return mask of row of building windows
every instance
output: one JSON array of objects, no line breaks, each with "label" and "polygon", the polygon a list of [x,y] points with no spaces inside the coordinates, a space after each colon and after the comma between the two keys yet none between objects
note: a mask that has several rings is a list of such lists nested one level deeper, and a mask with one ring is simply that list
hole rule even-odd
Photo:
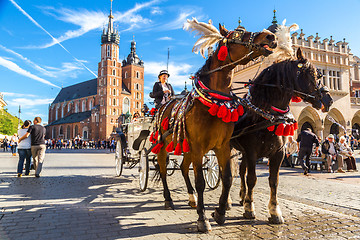
[{"label": "row of building windows", "polygon": [[[57,127],[53,127],[51,131],[51,138],[55,139],[56,138],[61,138],[70,139],[79,136],[79,128],[76,124],[75,127],[73,129],[73,135],[71,138],[71,127],[69,126],[66,127],[66,133],[63,129],[63,126],[60,126],[58,132],[56,128]],[[86,126],[82,128],[82,136],[80,136],[84,139],[88,139],[89,130],[87,126]]]},{"label": "row of building windows", "polygon": [[321,70],[323,74],[322,83],[330,89],[333,90],[342,90],[341,77],[341,73],[340,71],[326,70],[322,69],[324,70],[319,69]]},{"label": "row of building windows", "polygon": [[[57,106],[55,112],[55,120],[58,120],[59,118],[59,109],[61,108],[60,114],[61,112],[60,118],[63,118],[65,114],[66,104],[61,105],[63,106],[59,105]],[[81,103],[81,109],[80,111],[83,112],[91,110],[93,107],[93,100],[90,100],[88,106],[86,105],[87,101],[85,100],[84,99]],[[79,108],[80,102],[81,101],[73,103],[71,102],[67,104],[67,112],[69,113],[71,110],[72,105],[74,104],[74,113],[78,113],[79,111]]]}]

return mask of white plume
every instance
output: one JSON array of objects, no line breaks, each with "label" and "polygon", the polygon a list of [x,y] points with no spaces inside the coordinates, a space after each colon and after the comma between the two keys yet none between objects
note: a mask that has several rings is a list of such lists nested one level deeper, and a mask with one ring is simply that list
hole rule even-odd
[{"label": "white plume", "polygon": [[208,23],[200,22],[195,18],[191,20],[187,19],[187,22],[184,23],[183,29],[191,32],[195,31],[197,33],[194,35],[200,36],[200,37],[194,45],[192,51],[196,53],[196,54],[200,52],[200,53],[205,59],[205,52],[209,47],[223,39],[223,37],[220,33],[217,28],[212,25],[212,21],[210,19]]},{"label": "white plume", "polygon": [[299,26],[295,23],[290,26],[289,27],[285,26],[286,22],[286,19],[284,19],[281,26],[280,24],[276,29],[275,35],[277,36],[278,42],[277,46],[274,52],[271,56],[272,57],[276,59],[277,61],[281,61],[289,58],[293,58],[294,56],[294,52],[292,48],[292,43],[290,33],[291,31],[295,31],[299,29]]}]

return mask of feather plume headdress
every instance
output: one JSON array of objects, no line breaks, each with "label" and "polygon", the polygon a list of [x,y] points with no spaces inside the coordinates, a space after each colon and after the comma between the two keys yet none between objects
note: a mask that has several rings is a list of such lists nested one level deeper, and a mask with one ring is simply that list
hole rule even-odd
[{"label": "feather plume headdress", "polygon": [[281,26],[280,24],[276,29],[275,35],[277,36],[278,42],[277,46],[274,52],[271,56],[271,57],[276,59],[276,61],[281,61],[289,58],[293,58],[294,56],[294,52],[292,46],[291,38],[290,33],[291,31],[295,31],[299,29],[299,26],[295,23],[290,26],[289,27],[285,26],[286,22],[286,19],[284,19]]},{"label": "feather plume headdress", "polygon": [[205,51],[211,46],[215,44],[220,41],[223,37],[220,33],[217,28],[212,25],[212,21],[210,19],[208,23],[200,22],[195,18],[191,20],[187,19],[187,22],[184,23],[183,29],[189,31],[194,32],[192,31],[198,32],[195,34],[201,37],[196,41],[196,42],[193,47],[192,52],[196,53],[197,55],[200,51],[200,53],[205,59]]}]

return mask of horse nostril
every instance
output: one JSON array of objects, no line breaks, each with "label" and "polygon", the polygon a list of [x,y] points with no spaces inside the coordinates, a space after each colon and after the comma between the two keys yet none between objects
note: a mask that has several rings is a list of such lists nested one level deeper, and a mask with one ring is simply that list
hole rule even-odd
[{"label": "horse nostril", "polygon": [[270,41],[274,41],[275,40],[275,36],[272,34],[270,34],[266,36],[266,39]]}]

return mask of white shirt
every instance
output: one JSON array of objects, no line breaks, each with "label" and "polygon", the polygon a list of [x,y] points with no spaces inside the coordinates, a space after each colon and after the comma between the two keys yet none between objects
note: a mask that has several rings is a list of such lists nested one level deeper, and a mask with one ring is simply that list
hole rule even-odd
[{"label": "white shirt", "polygon": [[[169,95],[169,93],[165,93],[163,96],[163,98],[161,104],[165,104],[167,102]],[[163,92],[168,91],[170,91],[170,89],[168,88],[166,83],[160,85],[162,85]]]},{"label": "white shirt", "polygon": [[329,153],[333,155],[336,154],[335,147],[334,148],[334,143],[330,142],[329,143],[329,147],[330,145],[329,149]]},{"label": "white shirt", "polygon": [[[31,139],[30,134],[29,136],[21,141],[18,146],[18,149],[31,149]],[[20,129],[18,130],[18,134],[20,138],[26,134],[28,130],[28,128],[23,128],[25,129]]]}]

